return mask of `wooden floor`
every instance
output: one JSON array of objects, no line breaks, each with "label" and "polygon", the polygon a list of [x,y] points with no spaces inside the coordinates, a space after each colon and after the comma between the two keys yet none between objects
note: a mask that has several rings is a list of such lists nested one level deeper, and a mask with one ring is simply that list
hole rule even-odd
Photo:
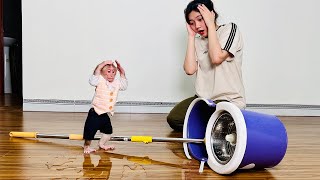
[{"label": "wooden floor", "polygon": [[[225,176],[219,175],[206,166],[203,173],[198,173],[199,161],[185,159],[182,144],[178,143],[152,143],[148,144],[128,142],[112,142],[117,148],[111,152],[104,152],[100,151],[90,155],[83,155],[82,141],[54,139],[31,139],[11,138],[7,135],[11,131],[35,131],[41,133],[68,134],[72,133],[81,134],[85,119],[86,113],[29,112],[22,112],[21,101],[8,96],[0,96],[0,179],[120,179],[244,179],[320,179],[320,117],[279,117],[286,126],[289,141],[286,155],[279,165],[273,168],[262,170],[249,170],[237,171],[231,175]],[[181,133],[172,132],[166,121],[166,114],[116,114],[112,119],[115,136],[148,135],[158,137],[182,137]],[[92,142],[95,146],[97,141]]]}]

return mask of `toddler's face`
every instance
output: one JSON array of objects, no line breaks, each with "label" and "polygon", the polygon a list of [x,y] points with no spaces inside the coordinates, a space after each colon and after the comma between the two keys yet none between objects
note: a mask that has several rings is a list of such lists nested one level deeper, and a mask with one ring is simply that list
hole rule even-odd
[{"label": "toddler's face", "polygon": [[101,74],[104,78],[106,80],[110,82],[113,82],[115,78],[117,71],[117,69],[112,65],[106,65],[102,70]]}]

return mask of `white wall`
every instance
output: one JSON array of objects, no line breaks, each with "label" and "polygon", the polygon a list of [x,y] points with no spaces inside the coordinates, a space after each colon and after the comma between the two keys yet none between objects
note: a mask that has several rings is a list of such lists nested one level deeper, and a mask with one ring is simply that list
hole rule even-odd
[{"label": "white wall", "polygon": [[[129,0],[30,0],[22,2],[23,26],[23,93],[24,99],[90,100],[95,90],[88,83],[88,78],[97,64],[103,60],[110,59],[119,59],[126,71],[129,82],[128,90],[120,94],[119,101],[177,102],[184,98],[194,94],[193,84],[194,78],[184,74],[182,66],[185,52],[187,37],[183,11],[189,0]],[[320,105],[320,87],[316,72],[320,63],[318,53],[318,42],[320,42],[320,22],[317,18],[320,14],[316,8],[320,6],[320,0],[307,0],[303,1],[293,0],[240,0],[215,0],[216,7],[221,17],[219,23],[236,22],[242,32],[245,42],[245,51],[243,63],[243,72],[248,104],[295,104]]]},{"label": "white wall", "polygon": [[186,43],[183,17],[183,10],[186,2],[166,0],[156,1],[143,0],[137,1],[99,0],[92,1],[86,0],[31,0],[23,2],[23,73],[24,99],[75,99],[82,100],[91,99],[94,92],[93,88],[89,86],[88,81],[89,76],[97,64],[106,59],[118,59],[125,69],[129,82],[129,89],[121,94],[118,100],[133,101],[178,101],[193,94],[192,83],[188,82],[192,79],[183,73],[182,65]]},{"label": "white wall", "polygon": [[317,77],[318,68],[320,64],[320,59],[317,53],[319,48],[320,36],[320,24],[318,7],[320,7],[320,1],[316,0],[307,0],[303,1],[293,0],[243,0],[239,1],[225,0],[217,0],[217,4],[220,8],[223,16],[229,20],[238,22],[245,39],[245,54],[243,68],[247,98],[248,103],[277,104],[299,104],[320,105],[320,97],[318,94],[320,91],[320,82]]}]

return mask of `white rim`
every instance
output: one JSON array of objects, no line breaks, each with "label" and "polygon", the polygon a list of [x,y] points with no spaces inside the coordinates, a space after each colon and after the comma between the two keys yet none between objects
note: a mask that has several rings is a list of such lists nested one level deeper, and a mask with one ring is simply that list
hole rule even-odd
[{"label": "white rim", "polygon": [[[211,117],[207,125],[205,139],[206,137],[206,142],[205,142],[208,155],[208,165],[209,165],[211,169],[220,174],[229,174],[233,172],[238,168],[242,161],[246,149],[247,139],[247,131],[245,121],[242,113],[238,107],[231,103],[227,102],[221,102],[216,105],[216,110]],[[229,162],[226,164],[221,164],[215,159],[213,149],[212,151],[211,142],[211,135],[213,127],[218,117],[225,111],[227,111],[232,117],[235,123],[236,127],[237,136],[236,147],[233,155]]]},{"label": "white rim", "polygon": [[[208,105],[212,105],[213,104],[206,99],[202,98],[197,98],[193,100],[190,104],[186,113],[185,120],[184,118],[183,133],[183,138],[189,138],[187,134],[188,133],[187,130],[187,126],[190,113],[193,108],[195,104],[196,103],[201,100],[205,101]],[[192,159],[192,157],[190,155],[187,143],[183,143],[183,147],[184,151],[185,154],[188,159]]]}]

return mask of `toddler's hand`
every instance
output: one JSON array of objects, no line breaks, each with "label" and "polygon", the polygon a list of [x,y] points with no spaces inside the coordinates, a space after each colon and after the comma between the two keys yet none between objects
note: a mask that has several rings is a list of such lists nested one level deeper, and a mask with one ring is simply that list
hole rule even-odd
[{"label": "toddler's hand", "polygon": [[111,60],[105,60],[104,63],[105,65],[109,64],[113,64],[113,61]]},{"label": "toddler's hand", "polygon": [[125,75],[125,71],[124,70],[120,64],[116,59],[115,61],[117,65],[117,68],[120,74],[121,75]]}]

